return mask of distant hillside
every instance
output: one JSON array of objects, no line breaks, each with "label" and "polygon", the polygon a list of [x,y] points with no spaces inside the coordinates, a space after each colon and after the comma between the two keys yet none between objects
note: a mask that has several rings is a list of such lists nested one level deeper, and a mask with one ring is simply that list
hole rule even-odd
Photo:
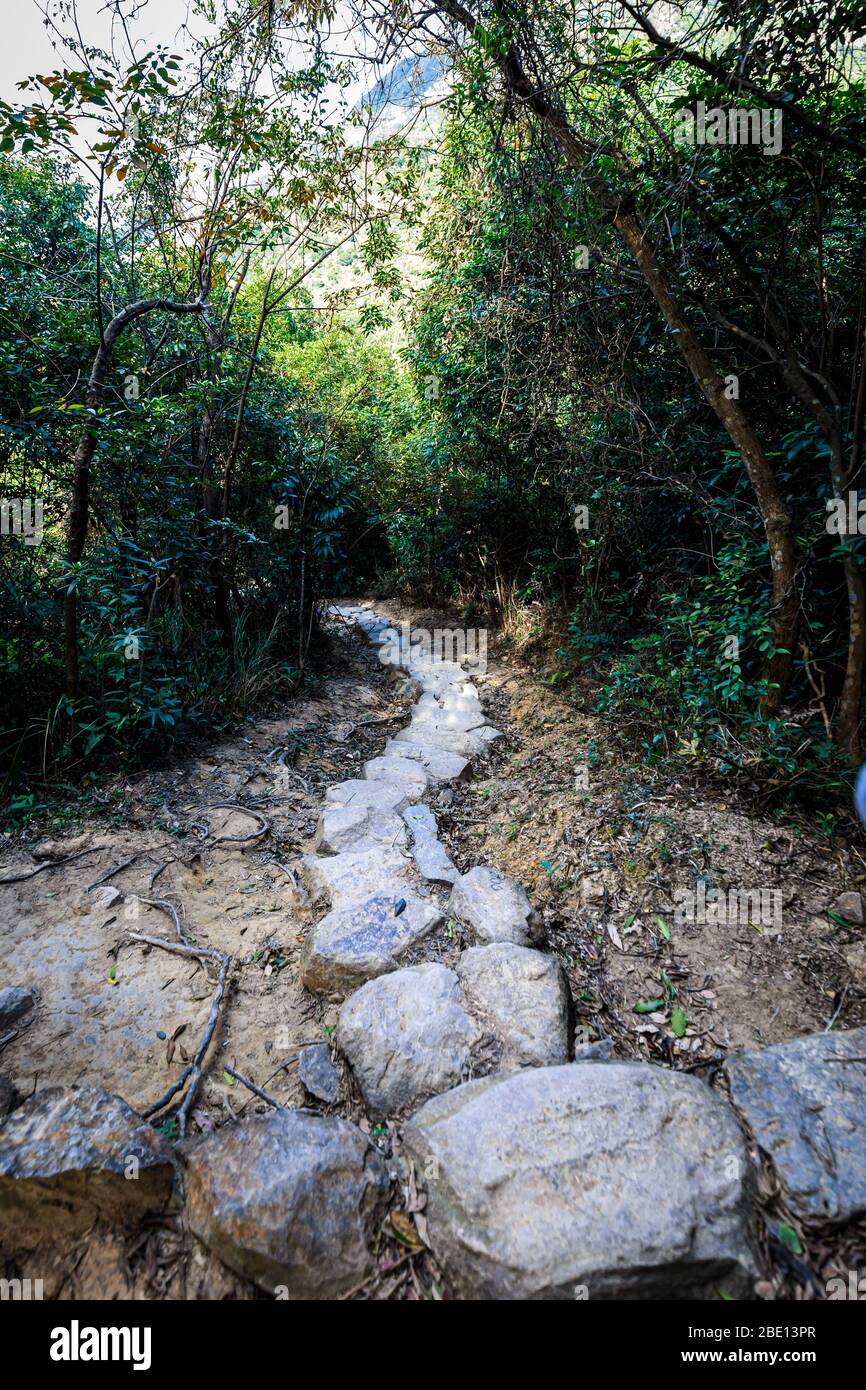
[{"label": "distant hillside", "polygon": [[438,54],[418,57],[408,57],[399,61],[363,95],[357,104],[356,110],[371,113],[375,118],[375,131],[381,136],[389,135],[404,127],[419,113],[415,130],[424,137],[437,128],[441,122],[439,103],[446,97],[450,89],[450,68],[446,59]]},{"label": "distant hillside", "polygon": [[389,104],[407,108],[418,107],[439,84],[443,90],[447,89],[448,64],[442,56],[427,56],[423,57],[408,57],[399,62],[365,94],[361,102],[377,112]]}]

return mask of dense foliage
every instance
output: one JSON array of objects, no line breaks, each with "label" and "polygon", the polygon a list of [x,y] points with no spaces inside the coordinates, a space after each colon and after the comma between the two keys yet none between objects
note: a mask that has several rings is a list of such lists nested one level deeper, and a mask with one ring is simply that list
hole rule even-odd
[{"label": "dense foliage", "polygon": [[[866,408],[866,103],[861,20],[853,7],[795,1],[782,16],[765,0],[685,6],[657,30],[653,7],[533,3],[385,7],[402,51],[439,49],[452,65],[452,93],[435,143],[363,129],[363,109],[331,99],[352,77],[342,58],[329,57],[327,6],[260,6],[229,0],[202,10],[221,29],[184,57],[163,49],[111,57],[72,35],[69,64],[24,85],[20,102],[0,107],[0,464],[4,499],[44,498],[44,540],[0,539],[3,763],[8,791],[153,753],[195,723],[220,724],[314,676],[318,610],[326,595],[374,585],[459,605],[474,619],[558,633],[557,679],[588,671],[598,680],[598,706],[648,756],[713,757],[720,768],[767,763],[789,785],[824,768],[836,779],[857,751],[866,631],[862,536],[828,530],[828,503],[858,489]],[[750,144],[684,144],[675,136],[682,109],[781,110],[780,148],[759,121]],[[357,34],[379,44],[376,3],[357,5]]]}]

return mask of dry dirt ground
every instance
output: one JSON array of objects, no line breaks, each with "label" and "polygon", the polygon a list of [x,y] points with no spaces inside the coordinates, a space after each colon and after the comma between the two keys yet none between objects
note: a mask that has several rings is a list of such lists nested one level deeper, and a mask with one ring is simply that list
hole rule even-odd
[{"label": "dry dirt ground", "polygon": [[[299,1044],[333,1035],[337,1009],[300,989],[296,963],[311,916],[291,864],[309,845],[325,788],[361,767],[408,718],[407,703],[365,642],[337,633],[326,679],[278,720],[258,719],[209,752],[101,789],[86,823],[53,840],[36,826],[6,844],[0,876],[7,879],[86,850],[80,857],[0,889],[0,981],[34,987],[39,1005],[15,1034],[0,1040],[0,1070],[23,1096],[52,1084],[97,1083],[141,1110],[166,1091],[193,1052],[210,1007],[214,981],[203,965],[156,949],[117,944],[127,932],[170,935],[166,911],[141,904],[140,897],[172,902],[196,940],[232,955],[231,983],[190,1126],[192,1135],[262,1104],[227,1074],[229,1064],[289,1106],[306,1103],[296,1066]],[[863,928],[847,923],[834,905],[842,892],[858,889],[866,874],[860,836],[825,835],[793,816],[778,818],[722,798],[692,771],[677,776],[628,764],[589,704],[551,688],[517,656],[500,652],[477,683],[487,714],[505,734],[471,783],[433,795],[441,832],[459,869],[493,863],[525,884],[544,916],[548,946],[563,961],[573,990],[579,1041],[610,1038],[616,1054],[701,1070],[709,1076],[728,1051],[866,1023],[866,954]],[[222,1267],[185,1229],[181,1213],[169,1213],[134,1231],[94,1230],[89,1239],[39,1250],[46,1297],[247,1298],[263,1296]],[[413,1197],[403,1192],[381,1239],[380,1274],[358,1297],[439,1297],[438,1271],[399,1212]],[[744,920],[716,925],[677,922],[674,895],[700,878],[710,888],[778,889],[782,913],[770,924]],[[808,1281],[796,1267],[784,1269],[762,1292],[808,1296]],[[334,1110],[371,1129],[346,1074]],[[443,614],[394,608],[377,599],[377,609],[426,627],[451,625]],[[827,1273],[842,1254],[802,1234],[807,1258]],[[9,1278],[34,1252],[5,1252]],[[387,1150],[393,1138],[386,1124],[372,1134]],[[267,818],[267,835],[259,818],[220,805],[240,805]]]}]

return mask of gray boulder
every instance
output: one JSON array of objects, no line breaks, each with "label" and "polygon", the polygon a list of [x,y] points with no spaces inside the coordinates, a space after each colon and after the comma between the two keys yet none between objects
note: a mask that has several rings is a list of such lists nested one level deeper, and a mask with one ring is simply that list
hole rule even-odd
[{"label": "gray boulder", "polygon": [[411,727],[417,727],[431,723],[463,733],[468,733],[484,724],[485,718],[477,697],[449,696],[440,701],[431,694],[424,694],[414,708],[411,719]]},{"label": "gray boulder", "polygon": [[[306,936],[301,958],[302,983],[311,991],[328,994],[345,994],[363,982],[398,968],[399,960],[409,947],[425,936],[444,920],[444,914],[435,902],[422,899],[406,889],[396,892],[376,894],[362,902],[327,914]],[[406,906],[398,913],[401,902]]]},{"label": "gray boulder", "polygon": [[569,1060],[571,999],[564,973],[555,958],[511,943],[502,942],[465,951],[455,968],[469,1008],[501,1046],[500,1070],[529,1065],[557,1066]]},{"label": "gray boulder", "polygon": [[317,1042],[301,1047],[299,1061],[299,1079],[309,1095],[327,1104],[333,1104],[339,1095],[340,1075],[331,1058],[329,1045],[324,1042]]},{"label": "gray boulder", "polygon": [[537,919],[523,887],[497,869],[489,866],[477,866],[455,881],[448,908],[459,920],[471,926],[482,945],[497,941],[506,941],[526,946]]},{"label": "gray boulder", "polygon": [[338,1042],[349,1062],[368,1108],[379,1114],[391,1114],[417,1104],[422,1099],[459,1083],[469,1066],[471,1046],[480,1038],[480,1030],[466,1012],[456,974],[440,964],[427,963],[386,975],[363,986],[341,1007],[337,1033]]},{"label": "gray boulder", "polygon": [[446,726],[442,721],[431,718],[419,721],[414,720],[405,728],[397,732],[394,737],[394,742],[405,742],[412,745],[433,746],[441,748],[451,753],[460,754],[468,759],[483,754],[488,750],[489,742],[485,730],[488,726],[469,732],[462,732],[455,728]]},{"label": "gray boulder", "polygon": [[371,1245],[388,1190],[386,1171],[380,1156],[357,1127],[336,1118],[279,1110],[216,1130],[187,1153],[187,1205],[191,1229],[225,1264],[272,1294],[285,1287],[291,1299],[333,1299],[363,1279],[373,1268]]},{"label": "gray boulder", "polygon": [[427,805],[420,803],[406,808],[402,813],[403,820],[413,835],[420,831],[425,832],[430,835],[436,837],[439,832],[435,815]]},{"label": "gray boulder", "polygon": [[384,756],[388,759],[401,758],[421,764],[431,784],[455,780],[468,780],[471,775],[471,764],[468,758],[457,752],[450,752],[446,748],[391,739],[386,743]]},{"label": "gray boulder", "polygon": [[34,1007],[35,1001],[34,995],[29,989],[18,986],[0,988],[0,1032],[7,1030]]},{"label": "gray boulder", "polygon": [[429,882],[446,886],[452,885],[461,875],[455,867],[442,843],[433,835],[422,829],[417,829],[414,834],[412,853],[416,868],[423,879]]},{"label": "gray boulder", "polygon": [[388,757],[375,757],[364,763],[364,778],[369,781],[385,783],[402,789],[408,797],[416,801],[424,792],[428,784],[428,778],[420,762],[407,759]]},{"label": "gray boulder", "polygon": [[363,779],[350,779],[328,787],[325,796],[326,805],[336,805],[371,808],[383,813],[400,812],[410,801],[404,787],[391,784]]},{"label": "gray boulder", "polygon": [[725,1065],[732,1101],[762,1150],[770,1157],[793,1210],[802,1218],[842,1223],[866,1214],[866,1028],[840,1033],[824,1033],[758,1050],[739,1053],[728,1059]]},{"label": "gray boulder", "polygon": [[410,874],[410,862],[398,849],[382,845],[354,850],[347,850],[333,856],[304,855],[300,864],[302,876],[313,900],[327,900],[333,910],[348,907],[379,894],[395,894],[399,897],[407,885]]},{"label": "gray boulder", "polygon": [[735,1298],[749,1294],[755,1273],[746,1235],[748,1167],[739,1128],[727,1106],[698,1079],[645,1065],[608,1062],[533,1068],[503,1077],[485,1077],[429,1101],[404,1129],[404,1154],[414,1160],[428,1195],[426,1212],[430,1244],[456,1294],[481,1300],[716,1298],[723,1292]]},{"label": "gray boulder", "polygon": [[99,1217],[118,1223],[135,1220],[147,1212],[163,1209],[170,1200],[175,1169],[171,1147],[120,1098],[95,1087],[49,1088],[30,1097],[0,1124],[0,1232],[10,1237],[79,1232]]}]

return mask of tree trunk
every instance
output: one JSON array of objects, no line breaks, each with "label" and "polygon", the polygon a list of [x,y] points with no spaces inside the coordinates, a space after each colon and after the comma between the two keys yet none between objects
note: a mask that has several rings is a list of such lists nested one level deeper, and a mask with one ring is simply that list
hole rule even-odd
[{"label": "tree trunk", "polygon": [[73,478],[66,555],[70,567],[63,597],[64,661],[66,692],[73,705],[71,718],[73,739],[77,736],[77,713],[75,706],[80,696],[79,628],[77,594],[77,579],[74,572],[84,553],[89,526],[90,469],[98,440],[98,413],[102,403],[105,376],[115,344],[126,327],[138,317],[158,309],[180,314],[202,312],[202,302],[178,303],[158,298],[133,303],[115,315],[105,329],[91,369],[85,400],[87,417],[73,463]]},{"label": "tree trunk", "polygon": [[[538,84],[528,79],[513,48],[508,48],[497,61],[509,88],[536,115],[563,152],[570,166],[582,174],[630,251],[677,342],[679,349],[704,395],[743,460],[755,494],[767,538],[772,578],[772,632],[774,649],[765,667],[767,690],[761,705],[765,713],[777,712],[783,701],[790,681],[798,624],[798,602],[794,587],[795,557],[791,520],[764,450],[737,402],[725,398],[723,381],[690,325],[628,198],[616,194],[591,168],[591,158],[597,151],[572,130],[563,112],[547,100]],[[440,0],[440,10],[459,22],[470,34],[475,30],[478,20],[457,0]]]},{"label": "tree trunk", "polygon": [[794,586],[795,556],[791,519],[763,449],[737,401],[725,397],[724,382],[690,326],[651,247],[634,214],[619,207],[614,214],[613,223],[628,246],[668,324],[675,335],[681,353],[703,393],[743,459],[757,501],[767,539],[772,577],[772,627],[774,650],[764,672],[769,685],[761,706],[767,714],[777,711],[789,686],[797,633],[799,604]]}]

